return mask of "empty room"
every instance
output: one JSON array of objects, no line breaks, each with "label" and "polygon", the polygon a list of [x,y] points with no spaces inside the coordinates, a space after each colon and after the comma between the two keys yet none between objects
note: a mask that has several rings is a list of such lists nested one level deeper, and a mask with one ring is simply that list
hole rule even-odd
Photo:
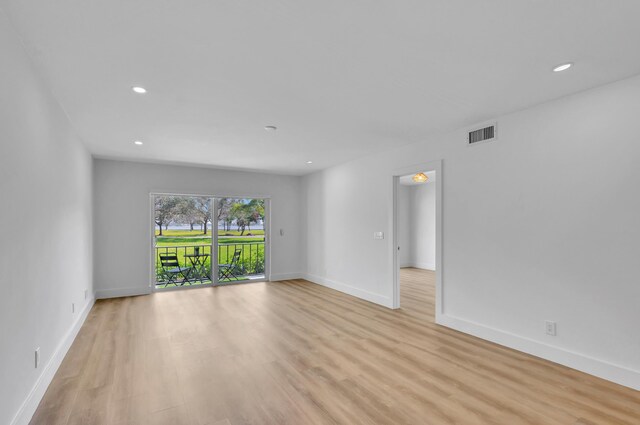
[{"label": "empty room", "polygon": [[377,2],[351,1],[88,1],[0,0],[0,425],[357,425],[640,425],[640,283],[638,278],[640,187],[640,49],[640,3],[634,0],[440,0]]}]

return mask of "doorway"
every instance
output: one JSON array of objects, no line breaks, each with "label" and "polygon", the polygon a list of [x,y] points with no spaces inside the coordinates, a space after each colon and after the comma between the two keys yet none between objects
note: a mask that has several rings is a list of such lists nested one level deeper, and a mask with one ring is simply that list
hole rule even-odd
[{"label": "doorway", "polygon": [[152,266],[151,279],[153,288],[160,291],[261,281],[267,280],[269,264],[268,224],[269,200],[263,198],[223,197],[158,193],[151,195],[152,215],[152,233],[151,250]]},{"label": "doorway", "polygon": [[442,205],[442,177],[440,161],[403,168],[395,171],[393,175],[392,241],[393,283],[394,290],[393,299],[393,308],[399,308],[413,304],[432,305],[433,319],[436,323],[442,312]]}]

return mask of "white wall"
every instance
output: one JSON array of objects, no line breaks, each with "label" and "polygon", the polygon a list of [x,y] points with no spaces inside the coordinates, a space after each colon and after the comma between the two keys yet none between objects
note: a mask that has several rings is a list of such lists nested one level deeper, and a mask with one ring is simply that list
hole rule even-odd
[{"label": "white wall", "polygon": [[411,227],[409,245],[410,259],[410,264],[414,267],[431,270],[435,270],[436,262],[436,186],[434,182],[429,182],[425,184],[414,186],[410,186],[410,225]]},{"label": "white wall", "polygon": [[[301,253],[302,247],[300,177],[253,173],[206,168],[165,165],[96,159],[94,165],[95,217],[95,280],[98,297],[108,297],[149,292],[150,237],[151,225],[149,195],[154,192],[240,196],[271,197],[271,224],[273,232],[271,239],[271,280],[299,277],[305,268],[304,257]],[[284,229],[284,236],[279,235],[279,229]]]},{"label": "white wall", "polygon": [[[637,336],[637,325],[640,321],[640,288],[637,268],[640,234],[638,188],[640,184],[638,114],[640,110],[640,76],[498,118],[499,140],[467,148],[464,129],[435,137],[425,142],[363,158],[304,177],[308,228],[307,248],[308,278],[381,304],[392,305],[392,245],[386,240],[373,240],[373,231],[391,232],[392,175],[394,169],[442,159],[443,209],[443,322],[447,325],[629,385],[640,389],[640,340]],[[544,320],[557,321],[559,334],[555,337],[545,335]],[[367,210],[353,219],[348,212]]]},{"label": "white wall", "polygon": [[398,255],[398,259],[400,267],[413,267],[412,252],[412,232],[411,230],[413,226],[412,222],[411,199],[413,191],[411,186],[400,185],[398,192],[398,244],[401,248]]},{"label": "white wall", "polygon": [[[0,263],[2,295],[0,299],[0,424],[27,423],[59,364],[92,302],[92,251],[91,158],[74,132],[64,113],[34,69],[4,13],[0,10],[0,143]],[[38,370],[34,368],[34,350],[40,346],[41,360]],[[72,313],[72,302],[77,309]]]},{"label": "white wall", "polygon": [[400,248],[398,260],[400,267],[414,267],[435,271],[436,258],[436,186],[432,181],[424,184],[408,186],[404,185],[399,185],[398,198],[398,244]]}]

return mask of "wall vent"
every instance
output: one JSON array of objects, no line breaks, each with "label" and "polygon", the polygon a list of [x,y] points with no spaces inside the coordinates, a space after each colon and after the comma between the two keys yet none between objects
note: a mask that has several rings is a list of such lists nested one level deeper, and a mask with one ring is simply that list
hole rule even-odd
[{"label": "wall vent", "polygon": [[497,138],[496,129],[496,125],[494,124],[489,126],[475,130],[469,131],[468,136],[468,144],[471,145],[481,142],[494,140]]}]

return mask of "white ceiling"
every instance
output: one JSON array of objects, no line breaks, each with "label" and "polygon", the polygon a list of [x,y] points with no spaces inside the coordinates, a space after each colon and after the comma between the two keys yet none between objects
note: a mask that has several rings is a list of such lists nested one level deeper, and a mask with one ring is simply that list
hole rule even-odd
[{"label": "white ceiling", "polygon": [[[197,1],[139,0],[0,0],[0,5],[9,16],[33,58],[91,152],[97,156],[206,165],[302,174],[373,152],[423,140],[432,134],[479,122],[541,102],[640,73],[639,0],[428,0],[376,2],[360,0],[327,0],[311,2],[296,0]],[[572,70],[556,74],[550,68],[566,61],[576,62]],[[148,95],[134,95],[129,88],[135,84],[148,88]],[[264,125],[278,125],[277,133],[264,132]],[[142,148],[132,145],[136,138],[144,141]]]},{"label": "white ceiling", "polygon": [[400,185],[407,186],[415,186],[419,185],[432,183],[436,181],[436,171],[423,171],[423,173],[427,175],[428,179],[426,183],[418,183],[414,182],[412,178],[415,174],[406,175],[399,178]]}]

